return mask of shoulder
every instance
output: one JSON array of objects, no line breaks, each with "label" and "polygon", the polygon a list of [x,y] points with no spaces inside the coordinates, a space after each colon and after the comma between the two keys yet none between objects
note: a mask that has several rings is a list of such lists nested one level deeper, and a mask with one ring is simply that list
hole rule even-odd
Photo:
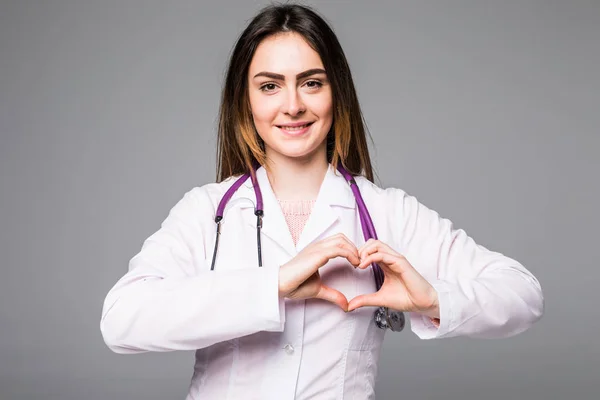
[{"label": "shoulder", "polygon": [[411,197],[403,190],[395,187],[391,187],[383,188],[370,181],[363,176],[356,176],[355,180],[363,197],[368,197],[374,200],[378,200],[386,202],[390,201],[394,201],[403,200],[407,197]]},{"label": "shoulder", "polygon": [[370,208],[374,209],[376,214],[381,213],[390,218],[399,218],[405,221],[413,219],[420,215],[423,216],[431,210],[422,204],[417,197],[398,187],[389,187],[383,188],[371,182],[363,176],[354,178],[355,179],[365,202]]},{"label": "shoulder", "polygon": [[202,185],[193,187],[183,194],[183,196],[173,208],[173,210],[181,211],[191,213],[197,212],[210,213],[209,215],[213,215],[216,210],[221,199],[227,191],[235,182],[239,176],[232,176],[218,183],[209,183]]}]

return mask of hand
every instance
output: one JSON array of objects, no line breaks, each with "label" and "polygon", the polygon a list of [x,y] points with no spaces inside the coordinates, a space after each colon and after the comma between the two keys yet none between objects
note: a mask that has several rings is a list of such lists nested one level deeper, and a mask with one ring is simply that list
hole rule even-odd
[{"label": "hand", "polygon": [[364,306],[384,306],[399,311],[418,312],[431,318],[439,318],[439,308],[437,292],[431,284],[421,275],[415,269],[404,256],[395,251],[387,245],[378,240],[370,239],[358,250],[361,261],[357,268],[366,269],[373,263],[378,263],[384,274],[384,282],[380,290],[375,293],[360,295],[349,301],[348,312]]},{"label": "hand", "polygon": [[340,292],[323,284],[319,274],[318,269],[324,265],[331,259],[337,257],[344,257],[356,268],[360,262],[357,248],[346,236],[340,233],[309,245],[287,263],[281,266],[279,278],[279,296],[295,299],[317,298],[329,301],[337,305],[345,311],[348,311],[348,302],[345,296]]}]

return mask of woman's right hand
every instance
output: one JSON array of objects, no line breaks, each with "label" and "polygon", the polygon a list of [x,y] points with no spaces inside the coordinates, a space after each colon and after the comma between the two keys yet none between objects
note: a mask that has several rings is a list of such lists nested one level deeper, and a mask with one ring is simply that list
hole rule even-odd
[{"label": "woman's right hand", "polygon": [[331,259],[337,257],[343,257],[356,267],[361,263],[356,246],[344,235],[340,233],[309,245],[287,263],[281,266],[279,278],[279,296],[294,299],[316,298],[326,300],[336,304],[346,312],[348,308],[348,301],[342,293],[323,284],[320,277],[318,270]]}]

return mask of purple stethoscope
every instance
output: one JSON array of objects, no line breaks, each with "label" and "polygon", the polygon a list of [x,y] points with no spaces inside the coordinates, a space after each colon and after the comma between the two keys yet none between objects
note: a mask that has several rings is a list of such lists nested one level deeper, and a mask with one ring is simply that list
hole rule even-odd
[{"label": "purple stethoscope", "polygon": [[[216,211],[215,222],[217,226],[215,243],[211,266],[211,271],[214,270],[220,233],[220,227],[226,205],[233,195],[248,178],[251,178],[256,198],[255,214],[257,217],[257,234],[258,266],[262,268],[262,252],[260,231],[262,227],[262,219],[264,214],[262,196],[255,174],[246,173],[239,178],[226,192],[220,202]],[[365,241],[372,238],[377,240],[377,235],[371,218],[355,180],[350,173],[339,164],[337,169],[349,184],[355,198],[359,211],[360,220]],[[378,328],[384,329],[388,328],[396,333],[404,329],[405,323],[405,317],[402,312],[388,309],[388,307],[378,307],[374,314],[374,320]],[[381,289],[384,279],[384,274],[380,267],[374,262],[372,265],[377,290]]]}]

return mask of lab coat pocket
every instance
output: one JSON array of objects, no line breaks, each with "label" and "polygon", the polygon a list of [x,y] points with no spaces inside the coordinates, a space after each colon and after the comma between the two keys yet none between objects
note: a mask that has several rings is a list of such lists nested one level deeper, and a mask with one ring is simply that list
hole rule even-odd
[{"label": "lab coat pocket", "polygon": [[346,359],[346,364],[344,382],[344,393],[353,394],[352,398],[371,400],[375,400],[375,378],[377,375],[378,364],[376,355],[378,350],[372,349],[363,351],[357,350],[352,350],[348,351]]}]

